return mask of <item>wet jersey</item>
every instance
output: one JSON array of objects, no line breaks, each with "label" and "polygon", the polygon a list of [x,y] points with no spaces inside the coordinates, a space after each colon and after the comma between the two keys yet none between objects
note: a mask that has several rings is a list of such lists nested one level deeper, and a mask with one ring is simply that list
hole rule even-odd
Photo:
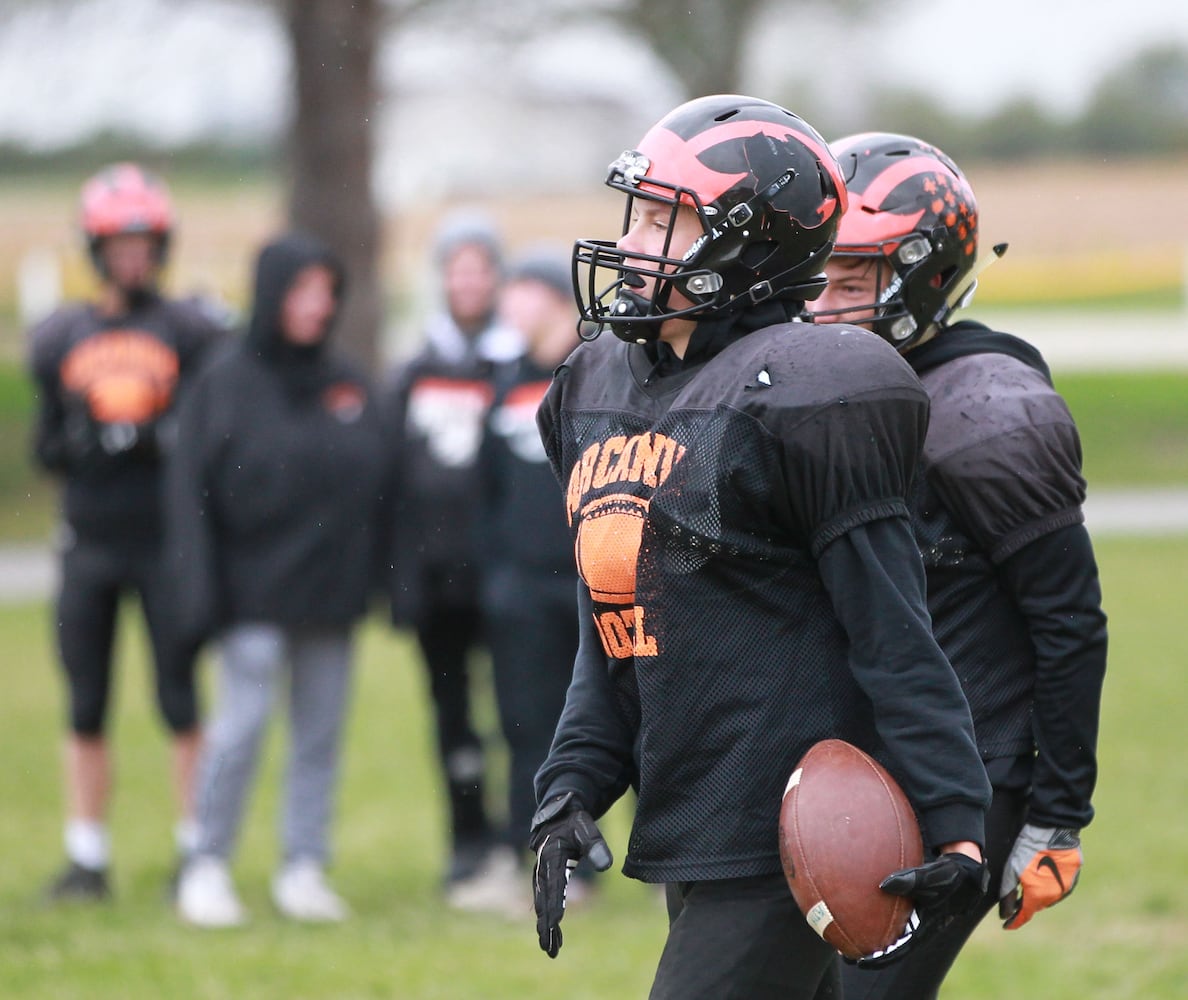
[{"label": "wet jersey", "polygon": [[157,538],[161,523],[159,479],[161,461],[172,440],[175,400],[182,382],[195,372],[203,355],[225,332],[195,303],[154,297],[123,315],[107,318],[90,305],[66,306],[39,323],[30,333],[30,366],[40,392],[34,451],[43,467],[65,476],[63,504],[66,520],[74,530],[96,540],[118,541],[130,537]]},{"label": "wet jersey", "polygon": [[924,608],[923,576],[907,519],[906,498],[927,424],[928,398],[907,365],[879,338],[851,327],[785,324],[742,336],[706,362],[663,377],[651,376],[644,350],[604,337],[579,348],[557,375],[540,413],[542,435],[561,484],[580,576],[588,588],[581,652],[553,749],[537,777],[539,798],[572,789],[597,816],[631,783],[639,792],[625,872],[648,881],[738,877],[779,871],[777,810],[792,767],[814,741],[842,737],[880,755],[900,775],[936,840],[979,839],[988,786],[974,748],[968,710],[951,670],[933,640]]},{"label": "wet jersey", "polygon": [[[912,517],[927,572],[929,606],[938,640],[954,666],[971,705],[980,753],[988,762],[1031,755],[1042,745],[1036,793],[1032,798],[1033,821],[1080,828],[1091,819],[1098,712],[1106,655],[1106,632],[1096,565],[1082,517],[1085,492],[1078,432],[1066,404],[1053,387],[1043,361],[1030,345],[966,320],[907,355],[930,395],[932,415],[912,504]],[[1013,767],[1016,785],[1031,781],[1031,768]],[[991,770],[1009,773],[1003,762]]]}]

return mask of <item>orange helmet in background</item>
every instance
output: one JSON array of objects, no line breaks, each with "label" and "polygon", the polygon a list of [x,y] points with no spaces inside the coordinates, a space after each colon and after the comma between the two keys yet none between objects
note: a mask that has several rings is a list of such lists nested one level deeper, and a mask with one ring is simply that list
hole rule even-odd
[{"label": "orange helmet in background", "polygon": [[174,223],[174,212],[168,188],[160,178],[134,163],[126,162],[110,165],[89,178],[82,186],[80,204],[81,223],[95,267],[103,272],[99,248],[103,239],[117,234],[144,233],[157,237],[158,261],[164,263]]}]

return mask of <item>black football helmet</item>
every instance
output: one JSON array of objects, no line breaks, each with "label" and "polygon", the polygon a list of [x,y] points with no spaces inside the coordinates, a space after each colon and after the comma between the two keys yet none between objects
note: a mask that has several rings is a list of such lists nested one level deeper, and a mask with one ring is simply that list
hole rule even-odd
[{"label": "black football helmet", "polygon": [[[582,321],[594,325],[594,335],[607,325],[624,341],[643,343],[658,338],[661,322],[677,316],[704,318],[724,316],[769,299],[809,300],[819,295],[825,283],[823,273],[847,199],[838,165],[822,137],[794,113],[759,98],[720,94],[690,101],[673,110],[649,130],[635,150],[625,152],[610,166],[606,184],[627,195],[623,232],[629,231],[635,198],[671,205],[672,223],[681,205],[696,211],[702,231],[682,257],[670,256],[667,244],[659,257],[624,253],[613,241],[579,240],[573,251],[573,278]],[[675,309],[668,304],[674,288],[693,304]],[[647,279],[655,279],[650,298],[635,292]]]},{"label": "black football helmet", "polygon": [[879,301],[842,310],[811,311],[813,320],[829,320],[862,307],[874,311],[870,328],[900,350],[911,347],[933,328],[945,326],[951,313],[969,302],[976,285],[975,263],[978,249],[978,217],[975,197],[967,179],[950,157],[937,148],[912,136],[871,132],[843,138],[830,145],[841,167],[851,200],[839,228],[834,256],[870,259],[890,271],[879,273]]}]

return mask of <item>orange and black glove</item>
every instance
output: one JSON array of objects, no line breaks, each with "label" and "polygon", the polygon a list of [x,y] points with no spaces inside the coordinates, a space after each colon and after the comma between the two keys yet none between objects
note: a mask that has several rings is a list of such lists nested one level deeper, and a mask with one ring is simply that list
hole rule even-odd
[{"label": "orange and black glove", "polygon": [[1036,913],[1062,900],[1075,888],[1083,862],[1078,829],[1043,827],[1025,824],[1017,837],[1006,864],[999,891],[999,913],[1007,930],[1018,929],[1028,922]]}]

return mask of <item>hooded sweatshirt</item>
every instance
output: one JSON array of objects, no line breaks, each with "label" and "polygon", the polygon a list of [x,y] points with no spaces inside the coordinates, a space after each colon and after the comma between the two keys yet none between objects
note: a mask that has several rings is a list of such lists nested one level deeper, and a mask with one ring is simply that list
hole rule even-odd
[{"label": "hooded sweatshirt", "polygon": [[246,336],[204,372],[181,408],[178,452],[168,471],[170,549],[180,587],[179,610],[186,636],[197,641],[234,622],[266,622],[289,627],[343,627],[366,611],[386,476],[381,416],[368,381],[322,342],[314,347],[299,347],[286,342],[279,324],[283,302],[299,273],[311,265],[324,265],[334,273],[340,298],[344,278],[339,264],[324,245],[308,236],[289,234],[265,246],[258,259],[253,310]]}]

